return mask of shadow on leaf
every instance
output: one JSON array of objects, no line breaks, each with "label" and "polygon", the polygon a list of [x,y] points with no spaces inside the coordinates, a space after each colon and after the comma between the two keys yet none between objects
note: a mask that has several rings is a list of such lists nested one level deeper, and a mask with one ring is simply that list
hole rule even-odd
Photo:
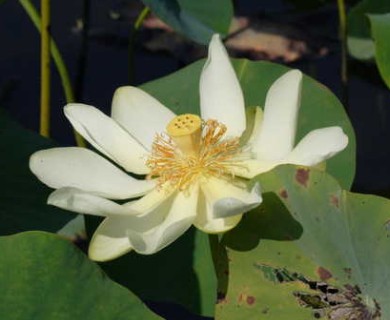
[{"label": "shadow on leaf", "polygon": [[303,232],[303,229],[300,223],[294,219],[288,210],[275,193],[270,192],[263,194],[263,202],[261,206],[245,214],[240,224],[235,228],[223,236],[223,243],[230,248],[239,251],[248,251],[254,249],[259,243],[261,239],[265,239],[281,241],[287,241],[296,240],[300,238]]}]

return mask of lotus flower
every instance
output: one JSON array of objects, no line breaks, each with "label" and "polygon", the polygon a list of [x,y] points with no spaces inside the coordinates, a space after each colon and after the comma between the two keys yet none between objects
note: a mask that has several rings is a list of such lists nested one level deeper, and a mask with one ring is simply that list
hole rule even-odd
[{"label": "lotus flower", "polygon": [[[89,253],[91,259],[101,261],[113,259],[132,250],[142,254],[152,254],[164,248],[178,238],[192,225],[208,233],[222,233],[236,226],[244,213],[259,205],[262,200],[259,183],[247,179],[283,163],[314,165],[328,158],[346,147],[348,139],[339,127],[323,128],[311,132],[293,149],[299,104],[302,74],[296,70],[286,73],[273,84],[267,95],[264,113],[258,107],[253,129],[248,140],[243,142],[242,136],[247,127],[243,95],[237,78],[219,36],[214,35],[209,46],[209,55],[200,77],[200,117],[193,114],[177,115],[147,93],[135,87],[120,87],[114,94],[111,119],[93,106],[82,104],[69,104],[64,108],[66,116],[76,131],[82,135],[102,156],[88,149],[75,147],[55,148],[36,152],[30,158],[30,169],[44,183],[55,190],[48,198],[49,204],[75,212],[106,217],[91,238]],[[145,175],[145,179],[136,178],[126,172],[138,175]],[[120,204],[112,200],[126,200]]]}]

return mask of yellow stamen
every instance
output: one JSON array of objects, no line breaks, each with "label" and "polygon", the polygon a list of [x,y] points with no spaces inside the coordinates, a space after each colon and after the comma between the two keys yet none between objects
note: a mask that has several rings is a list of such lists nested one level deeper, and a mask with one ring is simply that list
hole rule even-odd
[{"label": "yellow stamen", "polygon": [[239,144],[239,138],[235,138],[223,139],[226,132],[226,126],[214,120],[209,120],[204,123],[198,116],[190,114],[186,114],[174,118],[167,126],[167,135],[163,134],[157,135],[152,146],[152,152],[146,163],[151,170],[149,177],[154,177],[158,179],[160,185],[168,183],[173,187],[178,187],[181,191],[186,189],[199,177],[220,176],[233,176],[232,167],[237,165],[242,151]]}]

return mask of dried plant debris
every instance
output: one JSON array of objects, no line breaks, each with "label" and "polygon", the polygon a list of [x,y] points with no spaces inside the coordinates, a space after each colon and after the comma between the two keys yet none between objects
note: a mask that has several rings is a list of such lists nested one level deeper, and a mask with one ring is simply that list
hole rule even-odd
[{"label": "dried plant debris", "polygon": [[342,320],[379,320],[381,315],[380,311],[380,307],[377,302],[369,297],[363,295],[358,286],[353,286],[348,284],[340,288],[335,287],[323,281],[314,281],[310,280],[301,274],[295,272],[291,272],[284,268],[275,268],[268,265],[256,263],[255,267],[261,270],[264,274],[265,278],[275,283],[298,282],[306,287],[308,291],[293,291],[292,293],[301,307],[309,308],[313,310],[313,317],[317,319]]},{"label": "dried plant debris", "polygon": [[[245,57],[255,60],[277,60],[285,62],[292,62],[308,56],[323,56],[328,53],[328,49],[315,41],[300,30],[290,25],[282,25],[280,22],[268,21],[262,18],[238,17],[234,17],[229,31],[229,35],[226,40],[226,46],[232,55],[238,57]],[[145,43],[145,47],[152,51],[165,51],[169,52],[177,57],[185,60],[190,56],[192,61],[206,54],[204,47],[195,44],[174,32],[171,28],[155,16],[151,15],[144,22],[144,28],[161,31],[156,33]],[[180,47],[187,47],[186,56],[177,53],[185,51]]]}]

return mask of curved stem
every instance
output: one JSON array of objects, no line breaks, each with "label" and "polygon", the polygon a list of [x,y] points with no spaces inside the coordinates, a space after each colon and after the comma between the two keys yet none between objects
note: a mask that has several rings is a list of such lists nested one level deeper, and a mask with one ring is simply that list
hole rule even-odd
[{"label": "curved stem", "polygon": [[41,54],[40,58],[41,62],[41,70],[40,111],[40,134],[45,137],[50,137],[50,80],[51,76],[50,71],[50,0],[41,0],[41,17],[42,17],[40,26],[41,30]]},{"label": "curved stem", "polygon": [[[50,49],[53,60],[60,76],[61,81],[64,92],[65,98],[67,103],[71,103],[75,101],[74,95],[69,74],[61,54],[54,40],[50,40]],[[39,32],[41,32],[41,19],[38,12],[30,0],[19,0],[19,2],[26,12]],[[77,145],[81,147],[85,147],[86,145],[84,139],[79,135],[75,132],[75,137]]]},{"label": "curved stem", "polygon": [[341,43],[341,78],[343,89],[343,102],[345,106],[348,113],[349,108],[348,103],[348,72],[347,49],[347,20],[345,4],[344,0],[337,0],[338,5],[339,21],[339,35]]},{"label": "curved stem", "polygon": [[141,27],[143,22],[147,16],[150,12],[150,11],[149,7],[144,7],[140,14],[138,16],[131,30],[129,37],[129,45],[128,49],[129,55],[129,83],[132,84],[134,79],[134,45],[137,32],[140,28]]}]

